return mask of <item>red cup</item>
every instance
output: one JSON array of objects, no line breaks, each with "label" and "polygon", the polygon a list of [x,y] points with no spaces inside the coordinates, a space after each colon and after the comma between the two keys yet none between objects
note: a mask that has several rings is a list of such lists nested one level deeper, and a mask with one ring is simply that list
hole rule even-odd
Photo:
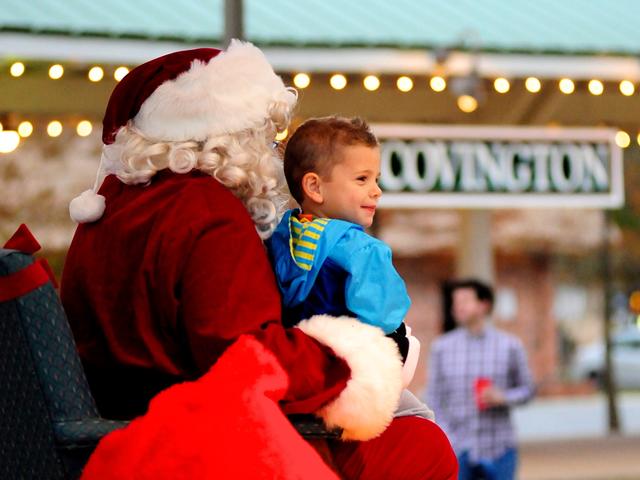
[{"label": "red cup", "polygon": [[492,387],[492,379],[485,377],[478,377],[475,381],[474,387],[476,403],[479,410],[484,410],[489,406],[483,402],[482,398],[482,394],[486,388]]}]

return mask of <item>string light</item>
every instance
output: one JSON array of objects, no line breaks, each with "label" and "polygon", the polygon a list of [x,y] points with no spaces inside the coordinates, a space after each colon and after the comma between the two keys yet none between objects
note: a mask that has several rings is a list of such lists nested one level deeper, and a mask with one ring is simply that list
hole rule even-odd
[{"label": "string light", "polygon": [[466,113],[470,113],[476,110],[478,106],[478,102],[476,98],[470,95],[462,95],[458,97],[457,102],[458,108],[462,111]]},{"label": "string light", "polygon": [[86,137],[90,135],[93,129],[92,123],[90,121],[86,120],[82,120],[77,124],[76,129],[77,134],[82,137]]},{"label": "string light", "polygon": [[401,76],[397,79],[396,83],[398,90],[405,93],[411,91],[413,87],[413,81],[410,77],[406,76]]},{"label": "string light", "polygon": [[18,125],[18,129],[17,130],[20,137],[25,138],[30,136],[33,132],[33,126],[31,122],[27,121],[23,121]]},{"label": "string light", "polygon": [[494,84],[494,89],[499,93],[507,93],[510,89],[510,83],[506,78],[500,77],[495,79]]},{"label": "string light", "polygon": [[20,142],[20,138],[19,134],[15,131],[11,130],[4,130],[0,132],[0,153],[9,153],[15,150],[18,146]]},{"label": "string light", "polygon": [[293,81],[294,85],[298,88],[302,89],[307,88],[310,84],[311,79],[309,75],[305,73],[299,73],[294,76]]},{"label": "string light", "polygon": [[446,81],[443,77],[439,76],[435,76],[430,79],[430,87],[433,91],[437,92],[441,92],[445,90],[447,85]]},{"label": "string light", "polygon": [[525,81],[525,87],[528,91],[532,93],[536,93],[540,91],[541,89],[541,83],[539,79],[535,77],[528,77]]},{"label": "string light", "polygon": [[374,91],[378,89],[380,86],[380,80],[377,76],[373,75],[367,75],[363,80],[363,84],[366,90],[370,91]]},{"label": "string light", "polygon": [[63,128],[61,122],[57,121],[51,121],[47,126],[47,134],[51,137],[56,137],[60,136],[63,130]]},{"label": "string light", "polygon": [[615,141],[617,145],[621,148],[627,148],[630,144],[631,141],[628,133],[624,131],[621,130],[616,133],[615,137]]},{"label": "string light", "polygon": [[129,73],[129,69],[128,68],[124,66],[119,66],[114,72],[114,79],[119,82],[120,81]]},{"label": "string light", "polygon": [[64,74],[64,68],[59,64],[55,64],[50,67],[48,73],[50,78],[56,80],[61,78]]},{"label": "string light", "polygon": [[[448,88],[447,82],[443,76],[435,75],[429,79],[429,86],[435,92],[442,92]],[[344,74],[336,73],[330,77],[329,83],[334,90],[342,90],[347,86],[348,80]],[[311,74],[303,72],[299,72],[293,76],[293,84],[300,89],[307,88],[311,82]],[[381,85],[381,79],[375,75],[366,75],[363,79],[363,87],[369,91],[378,91]],[[497,93],[508,93],[511,89],[511,81],[504,77],[498,77],[493,80],[493,87]],[[596,79],[591,79],[587,85],[588,92],[595,96],[603,95],[606,86],[603,81]],[[540,78],[531,76],[524,79],[525,88],[528,92],[537,93],[541,91],[542,85]],[[571,78],[560,78],[558,84],[560,91],[565,94],[576,93],[576,84]],[[414,88],[414,82],[409,76],[403,75],[397,78],[396,84],[399,91],[408,92]],[[618,88],[621,94],[625,96],[631,96],[635,94],[636,88],[633,82],[627,79],[619,81]],[[105,72],[101,66],[94,66],[89,69],[87,76],[93,82],[98,82],[104,79]],[[9,71],[13,77],[20,77],[27,71],[24,62],[17,61],[11,64]],[[57,80],[64,76],[65,70],[61,64],[55,64],[50,66],[48,74],[51,79]],[[120,81],[128,74],[129,70],[126,66],[121,66],[115,69],[113,76],[116,81]]]},{"label": "string light", "polygon": [[97,66],[94,66],[89,70],[88,75],[89,80],[93,82],[99,82],[104,76],[104,71],[101,67]]},{"label": "string light", "polygon": [[25,71],[25,65],[21,62],[16,62],[11,65],[10,70],[10,74],[14,77],[20,77]]},{"label": "string light", "polygon": [[561,92],[565,94],[569,94],[573,93],[575,89],[575,85],[573,81],[570,79],[566,78],[562,78],[559,82],[559,88]]},{"label": "string light", "polygon": [[634,94],[635,90],[635,86],[634,86],[633,82],[632,82],[628,80],[622,80],[619,85],[619,89],[622,94],[626,96],[630,96]]},{"label": "string light", "polygon": [[[30,121],[22,121],[17,128],[17,132],[8,129],[2,139],[2,154],[16,149],[21,139],[29,137],[33,134],[34,126]],[[471,113],[478,109],[479,104],[477,98],[472,95],[459,95],[456,100],[457,106],[462,112]],[[365,89],[372,92],[380,89],[381,79],[378,75],[368,74],[362,80],[362,84]],[[348,79],[344,74],[336,73],[330,77],[329,83],[334,90],[342,90],[348,85]],[[591,95],[598,96],[604,94],[605,86],[603,81],[596,79],[588,80],[587,89]],[[447,82],[443,76],[435,75],[429,79],[429,86],[435,92],[441,92],[447,89]],[[619,93],[625,96],[631,96],[635,94],[636,88],[633,81],[624,79],[618,82]],[[410,92],[414,86],[414,82],[411,77],[403,75],[397,78],[396,85],[400,92]],[[571,78],[560,78],[558,85],[561,92],[568,95],[576,92],[576,84]],[[509,79],[502,77],[494,78],[493,87],[497,93],[506,93],[510,91],[511,85]],[[309,87],[311,80],[310,74],[301,72],[294,75],[293,84],[298,88],[303,89]],[[537,93],[541,91],[542,84],[540,79],[532,76],[525,79],[524,84],[527,91],[533,93]],[[632,138],[627,132],[620,130],[615,134],[615,143],[621,148],[629,148]],[[76,129],[78,135],[84,137],[90,135],[93,130],[93,124],[85,119],[77,124]],[[92,82],[97,82],[103,79],[105,74],[103,68],[99,66],[94,66],[88,70],[87,76]],[[52,121],[47,126],[47,134],[51,137],[59,137],[63,131],[63,124],[58,121]],[[14,62],[8,69],[12,77],[21,77],[27,70],[23,62]],[[48,74],[51,79],[60,79],[65,75],[64,67],[60,64],[50,65]],[[129,71],[128,67],[120,66],[115,70],[113,76],[119,82]],[[287,138],[288,130],[277,133],[276,140],[281,141]],[[640,146],[640,131],[636,135],[635,140]],[[0,122],[0,132],[4,131]],[[14,135],[18,136],[17,143]]]},{"label": "string light", "polygon": [[345,88],[347,84],[347,80],[345,76],[341,74],[335,74],[331,76],[330,80],[330,84],[333,89],[337,90],[341,90]]},{"label": "string light", "polygon": [[604,91],[604,86],[602,82],[599,80],[593,79],[589,81],[588,85],[588,89],[591,94],[595,96],[597,96],[601,95]]}]

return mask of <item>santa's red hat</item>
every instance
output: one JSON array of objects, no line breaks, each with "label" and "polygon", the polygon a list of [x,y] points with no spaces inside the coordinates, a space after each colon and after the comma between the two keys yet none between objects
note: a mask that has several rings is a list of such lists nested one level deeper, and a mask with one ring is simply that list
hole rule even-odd
[{"label": "santa's red hat", "polygon": [[[113,162],[113,152],[108,151],[119,130],[130,122],[140,134],[152,141],[164,142],[179,141],[203,141],[210,137],[260,127],[269,116],[270,107],[276,102],[286,102],[293,106],[296,99],[295,93],[284,85],[260,50],[250,43],[233,40],[225,52],[209,47],[176,52],[154,59],[131,70],[114,89],[108,103],[103,121],[102,141],[106,145],[103,160],[107,160],[106,173],[117,173],[117,158]],[[101,217],[104,210],[104,199],[95,194],[103,171],[99,173],[94,189],[86,191],[70,203],[70,214],[74,220],[81,223],[94,221]]]}]

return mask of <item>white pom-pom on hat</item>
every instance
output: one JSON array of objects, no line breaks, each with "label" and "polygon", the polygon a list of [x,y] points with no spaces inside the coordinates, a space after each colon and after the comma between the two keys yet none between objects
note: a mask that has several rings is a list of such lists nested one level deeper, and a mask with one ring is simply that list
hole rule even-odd
[{"label": "white pom-pom on hat", "polygon": [[69,212],[72,219],[79,223],[86,223],[93,222],[102,217],[106,206],[105,197],[96,193],[93,189],[88,189],[71,201],[69,205]]}]

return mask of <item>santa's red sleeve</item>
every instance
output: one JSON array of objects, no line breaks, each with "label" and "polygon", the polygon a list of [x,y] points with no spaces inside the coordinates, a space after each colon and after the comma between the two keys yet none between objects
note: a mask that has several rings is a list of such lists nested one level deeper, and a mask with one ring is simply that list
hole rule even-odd
[{"label": "santa's red sleeve", "polygon": [[221,211],[219,203],[211,207],[212,219],[209,229],[205,229],[192,244],[184,272],[181,290],[182,316],[195,361],[204,369],[215,362],[216,351],[210,347],[216,342],[233,340],[243,333],[250,333],[275,355],[289,376],[289,387],[282,401],[285,413],[318,413],[330,427],[343,427],[345,439],[368,439],[380,434],[392,419],[400,393],[402,362],[393,341],[385,337],[381,330],[348,318],[314,317],[301,323],[298,328],[283,329],[280,319],[280,301],[273,273],[262,244],[251,222],[240,203],[228,202]]}]

